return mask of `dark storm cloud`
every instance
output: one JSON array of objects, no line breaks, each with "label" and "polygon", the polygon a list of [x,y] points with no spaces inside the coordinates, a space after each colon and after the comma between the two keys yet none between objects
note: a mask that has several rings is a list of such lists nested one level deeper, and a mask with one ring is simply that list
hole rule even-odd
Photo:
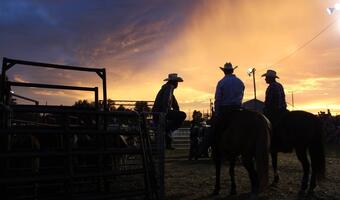
[{"label": "dark storm cloud", "polygon": [[0,9],[0,20],[1,34],[0,41],[1,45],[0,50],[0,55],[4,56],[46,61],[53,61],[62,62],[70,64],[101,64],[100,59],[106,59],[109,55],[113,59],[127,59],[132,53],[140,59],[163,46],[162,40],[167,40],[176,32],[176,28],[181,25],[183,21],[185,10],[190,8],[190,1],[125,1],[48,1],[10,1],[2,1],[2,5]]},{"label": "dark storm cloud", "polygon": [[[140,66],[147,67],[150,60],[165,48],[164,44],[176,36],[176,32],[185,20],[184,15],[192,6],[193,0],[179,1],[167,0],[163,1],[157,0],[104,0],[98,1],[94,0],[50,1],[30,1],[6,0],[1,2],[0,11],[0,56],[13,58],[73,65],[106,67],[109,73],[119,79],[117,71],[126,70],[143,70]],[[34,82],[60,82],[60,75],[52,70],[32,70],[28,68],[14,68],[10,73],[10,77],[21,75],[22,79]],[[80,82],[85,78],[71,74],[63,78],[62,84]]]}]

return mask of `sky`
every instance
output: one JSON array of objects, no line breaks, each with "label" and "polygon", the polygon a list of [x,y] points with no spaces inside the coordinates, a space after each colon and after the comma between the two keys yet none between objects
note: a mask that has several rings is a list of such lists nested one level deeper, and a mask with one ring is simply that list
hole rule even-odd
[{"label": "sky", "polygon": [[[263,100],[267,85],[261,76],[268,69],[276,70],[279,77],[278,81],[284,86],[290,110],[294,96],[294,109],[305,110],[315,113],[329,109],[334,114],[340,114],[340,88],[338,84],[340,77],[340,20],[336,21],[340,14],[336,12],[329,16],[325,9],[334,5],[336,0],[241,0],[70,0],[47,1],[39,0],[1,0],[0,11],[0,57],[88,67],[106,68],[107,76],[108,98],[116,100],[153,100],[169,73],[178,73],[184,80],[174,92],[181,109],[189,113],[196,109],[207,112],[210,99],[214,102],[214,95],[217,82],[223,77],[223,73],[219,68],[227,61],[239,66],[234,72],[245,84],[244,102],[254,98],[253,79],[246,74],[248,68],[255,67],[256,92],[258,99]],[[15,66],[8,73],[9,79],[13,81],[70,85],[90,87],[101,86],[100,79],[96,74],[20,66]],[[12,90],[18,94],[39,100],[41,104],[71,105],[78,99],[94,100],[93,94],[85,92],[54,90],[43,90],[16,87]]]}]

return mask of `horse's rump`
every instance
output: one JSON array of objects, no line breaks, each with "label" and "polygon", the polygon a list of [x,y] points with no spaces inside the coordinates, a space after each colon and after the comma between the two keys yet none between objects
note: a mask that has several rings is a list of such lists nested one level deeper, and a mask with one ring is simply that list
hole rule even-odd
[{"label": "horse's rump", "polygon": [[322,123],[320,119],[315,115],[311,113],[304,111],[292,111],[284,114],[280,122],[274,127],[273,138],[272,137],[274,148],[277,152],[282,151],[281,147],[287,144],[292,148],[299,149],[309,149],[313,171],[314,170],[319,178],[322,178],[325,173],[325,159],[323,142],[323,134]]},{"label": "horse's rump", "polygon": [[220,152],[221,156],[226,155],[232,156],[236,156],[240,155],[244,158],[250,159],[255,158],[256,162],[256,168],[260,182],[260,186],[261,190],[267,186],[268,182],[268,168],[270,137],[270,124],[266,118],[260,113],[254,111],[246,110],[242,110],[234,113],[232,119],[226,130],[217,133],[217,147]]},{"label": "horse's rump", "polygon": [[226,130],[221,131],[217,132],[216,142],[219,143],[220,150],[225,153],[233,153],[239,155],[250,152],[255,153],[256,144],[260,140],[267,140],[270,136],[270,125],[265,117],[260,113],[254,111],[246,110],[241,110],[234,113],[232,119],[229,124]]}]

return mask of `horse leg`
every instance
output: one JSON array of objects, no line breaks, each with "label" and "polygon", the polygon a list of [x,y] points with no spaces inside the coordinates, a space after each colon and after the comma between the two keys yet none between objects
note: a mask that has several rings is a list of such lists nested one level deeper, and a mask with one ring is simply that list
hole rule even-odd
[{"label": "horse leg", "polygon": [[307,189],[309,180],[310,166],[307,156],[307,153],[305,148],[297,148],[296,150],[296,154],[298,158],[302,165],[303,171],[303,177],[301,181],[300,194],[303,194],[305,191]]},{"label": "horse leg", "polygon": [[315,150],[309,149],[309,152],[311,160],[311,164],[312,170],[310,183],[308,191],[308,194],[311,195],[314,193],[314,190],[316,186],[316,170],[314,170],[318,167],[314,165],[318,164],[320,163],[317,163],[313,162],[313,158],[315,161]]},{"label": "horse leg", "polygon": [[229,169],[229,173],[231,180],[231,184],[230,195],[236,195],[237,193],[236,189],[235,176],[235,165],[236,159],[233,157],[232,159],[231,157]]},{"label": "horse leg", "polygon": [[249,177],[251,182],[251,191],[252,195],[257,196],[257,195],[259,192],[259,181],[257,173],[255,169],[254,164],[252,158],[248,157],[242,157],[242,161],[244,166],[248,172]]},{"label": "horse leg", "polygon": [[279,182],[279,176],[277,168],[277,164],[278,152],[274,151],[271,152],[272,164],[274,175],[274,179],[272,185],[274,185],[274,186],[278,184]]},{"label": "horse leg", "polygon": [[313,170],[312,168],[312,173],[309,187],[308,191],[308,195],[312,195],[314,194],[314,190],[316,186],[316,174]]},{"label": "horse leg", "polygon": [[215,158],[215,167],[216,177],[215,188],[213,192],[213,195],[218,195],[220,190],[220,176],[221,164],[221,160],[220,156],[216,155]]}]

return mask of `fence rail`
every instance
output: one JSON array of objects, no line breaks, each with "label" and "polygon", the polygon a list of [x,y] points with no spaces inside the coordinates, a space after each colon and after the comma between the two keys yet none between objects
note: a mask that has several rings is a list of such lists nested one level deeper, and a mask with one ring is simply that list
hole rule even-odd
[{"label": "fence rail", "polygon": [[[164,199],[164,132],[161,126],[156,127],[150,123],[153,115],[149,113],[123,112],[110,112],[88,111],[84,112],[59,108],[59,109],[52,108],[36,109],[32,106],[21,109],[14,106],[9,116],[22,116],[16,114],[38,113],[63,114],[59,121],[53,122],[54,126],[37,126],[29,124],[13,124],[7,128],[1,128],[0,133],[1,148],[0,157],[3,161],[0,167],[0,192],[2,196],[11,199],[43,199],[51,197],[81,199],[83,193],[88,193],[87,198],[91,196],[95,199],[104,194],[111,194],[111,199],[117,194],[125,192],[123,190],[129,189],[128,196],[141,195],[149,199]],[[95,124],[75,124],[69,116],[93,117]],[[100,125],[105,119],[108,123],[107,127]],[[83,186],[83,181],[87,182],[87,186]],[[136,188],[130,187],[131,182]],[[32,186],[30,191],[25,190]],[[117,180],[121,185],[117,186]],[[50,185],[57,182],[57,185]],[[144,193],[137,192],[144,190]],[[10,120],[14,123],[15,119]],[[117,123],[112,124],[113,120]]]},{"label": "fence rail", "polygon": [[189,150],[190,146],[190,128],[181,128],[173,132],[172,136],[173,138],[173,144],[174,148],[179,149],[185,150]]}]

